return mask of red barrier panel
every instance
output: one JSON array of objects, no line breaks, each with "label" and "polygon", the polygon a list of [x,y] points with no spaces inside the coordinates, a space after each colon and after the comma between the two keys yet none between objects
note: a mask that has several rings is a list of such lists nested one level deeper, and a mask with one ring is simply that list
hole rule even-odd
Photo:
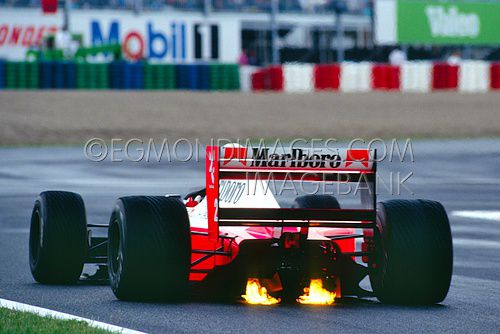
[{"label": "red barrier panel", "polygon": [[384,64],[377,64],[372,66],[372,85],[373,89],[378,90],[398,90],[400,86],[400,70],[399,66],[395,66]]},{"label": "red barrier panel", "polygon": [[500,89],[500,63],[492,63],[490,69],[490,85],[491,89]]},{"label": "red barrier panel", "polygon": [[435,63],[433,66],[433,73],[432,88],[437,90],[444,89],[457,89],[458,85],[458,75],[459,65],[452,65],[445,63]]},{"label": "red barrier panel", "polygon": [[388,73],[388,77],[387,88],[390,90],[399,90],[400,88],[400,67],[398,66],[393,66],[389,65],[387,69]]},{"label": "red barrier panel", "polygon": [[251,78],[252,91],[260,91],[265,89],[265,69],[262,69],[252,73]]},{"label": "red barrier panel", "polygon": [[337,64],[319,64],[314,67],[314,84],[316,90],[338,90],[340,85],[340,66]]},{"label": "red barrier panel", "polygon": [[265,85],[266,89],[272,90],[275,91],[282,91],[284,87],[284,81],[283,70],[281,66],[271,66],[266,69],[266,74]]},{"label": "red barrier panel", "polygon": [[385,65],[378,64],[374,64],[372,67],[372,85],[373,89],[386,89],[387,83],[386,73],[385,69]]},{"label": "red barrier panel", "polygon": [[384,64],[377,64],[372,66],[372,85],[373,89],[384,90],[388,90],[399,89],[400,82],[399,75],[400,69],[399,71],[399,66],[396,66]]}]

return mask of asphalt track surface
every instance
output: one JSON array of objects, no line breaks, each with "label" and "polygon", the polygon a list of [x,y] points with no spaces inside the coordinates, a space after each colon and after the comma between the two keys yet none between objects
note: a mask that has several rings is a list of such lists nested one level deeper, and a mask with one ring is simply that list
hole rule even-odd
[{"label": "asphalt track surface", "polygon": [[50,188],[80,192],[86,203],[89,222],[106,223],[115,199],[121,195],[183,193],[204,183],[203,163],[176,163],[92,162],[86,159],[81,147],[0,148],[0,297],[144,331],[160,333],[242,332],[285,333],[329,332],[352,333],[368,332],[377,333],[425,332],[498,333],[500,326],[500,220],[487,220],[480,218],[462,218],[452,213],[458,210],[500,210],[500,139],[476,139],[469,140],[414,141],[415,163],[384,162],[379,165],[379,173],[382,178],[391,172],[414,173],[406,184],[414,194],[405,189],[400,196],[393,196],[379,186],[380,199],[395,197],[436,199],[444,204],[450,216],[454,241],[454,272],[451,289],[445,301],[441,305],[421,307],[383,305],[373,299],[342,301],[331,307],[321,307],[294,305],[281,305],[270,307],[245,305],[240,302],[229,303],[197,301],[180,304],[156,304],[124,302],[117,300],[109,287],[88,285],[66,286],[46,286],[35,283],[29,271],[28,256],[29,219],[34,199],[39,192]]}]

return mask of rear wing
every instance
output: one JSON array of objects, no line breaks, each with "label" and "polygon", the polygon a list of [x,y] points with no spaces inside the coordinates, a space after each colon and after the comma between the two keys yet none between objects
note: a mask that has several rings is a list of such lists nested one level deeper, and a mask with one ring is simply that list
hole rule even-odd
[{"label": "rear wing", "polygon": [[[278,153],[264,147],[251,148],[228,144],[223,147],[215,146],[208,146],[206,150],[206,186],[208,229],[209,237],[216,240],[219,236],[219,226],[226,226],[333,227],[371,228],[375,227],[376,211],[376,192],[375,188],[376,160],[376,150],[358,149],[317,149],[297,148],[283,149]],[[320,209],[220,207],[219,187],[221,180],[269,180],[270,176],[275,180],[309,181],[324,182],[363,182],[364,187],[360,187],[361,199],[364,209]]]}]

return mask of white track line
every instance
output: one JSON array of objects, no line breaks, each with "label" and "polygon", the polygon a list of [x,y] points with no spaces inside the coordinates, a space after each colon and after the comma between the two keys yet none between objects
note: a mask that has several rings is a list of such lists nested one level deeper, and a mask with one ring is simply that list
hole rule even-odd
[{"label": "white track line", "polygon": [[143,332],[129,329],[118,326],[113,325],[80,317],[73,315],[39,307],[0,298],[0,307],[20,311],[32,313],[45,317],[51,317],[56,319],[69,320],[74,320],[86,322],[88,324],[92,327],[107,330],[113,332],[127,334],[146,334]]},{"label": "white track line", "polygon": [[477,219],[489,220],[498,221],[500,222],[500,211],[488,210],[465,210],[461,211],[453,211],[451,214],[454,216]]},{"label": "white track line", "polygon": [[473,249],[481,248],[496,249],[500,249],[500,242],[495,241],[478,239],[464,238],[453,238],[453,245],[456,246],[466,248],[475,248]]}]

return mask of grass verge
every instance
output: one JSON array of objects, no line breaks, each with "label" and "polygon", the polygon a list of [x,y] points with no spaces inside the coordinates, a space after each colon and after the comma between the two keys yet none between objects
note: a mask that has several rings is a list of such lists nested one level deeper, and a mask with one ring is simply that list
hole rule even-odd
[{"label": "grass verge", "polygon": [[30,313],[17,311],[4,308],[0,308],[0,334],[26,333],[49,334],[63,334],[70,333],[93,334],[107,334],[112,332],[101,329],[93,328],[83,321],[54,319],[50,317],[44,317]]}]

